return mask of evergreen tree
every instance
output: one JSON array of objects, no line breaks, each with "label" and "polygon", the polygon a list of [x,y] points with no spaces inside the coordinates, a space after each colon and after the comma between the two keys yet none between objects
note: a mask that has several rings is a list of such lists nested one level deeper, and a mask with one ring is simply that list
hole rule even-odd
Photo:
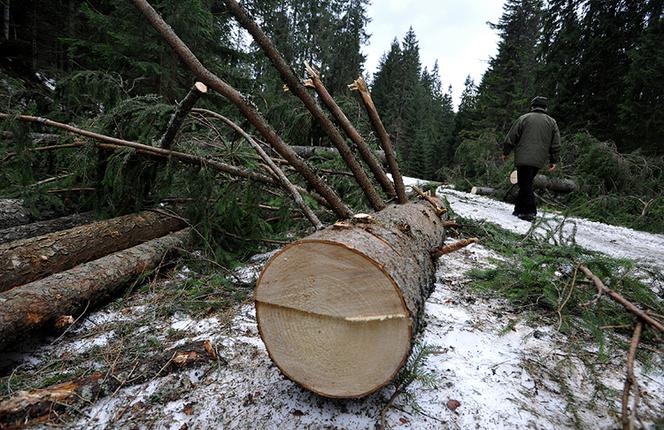
[{"label": "evergreen tree", "polygon": [[664,110],[662,106],[664,99],[664,46],[664,2],[660,0],[653,0],[648,2],[646,10],[647,26],[639,40],[638,45],[629,52],[631,63],[627,74],[624,79],[625,89],[625,95],[620,106],[620,135],[624,143],[623,148],[629,150],[640,148],[648,152],[664,154]]},{"label": "evergreen tree", "polygon": [[537,61],[537,52],[540,35],[542,8],[542,0],[507,0],[504,6],[503,14],[497,24],[492,24],[491,27],[498,30],[500,37],[497,56],[492,58],[479,86],[478,106],[482,127],[494,128],[500,134],[506,133],[515,117],[527,110],[529,102],[536,90],[535,73]]}]

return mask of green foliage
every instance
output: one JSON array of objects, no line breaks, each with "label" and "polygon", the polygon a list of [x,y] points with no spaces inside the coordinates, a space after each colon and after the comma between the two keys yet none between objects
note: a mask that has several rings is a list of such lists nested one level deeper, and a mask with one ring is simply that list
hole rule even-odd
[{"label": "green foliage", "polygon": [[[596,291],[594,286],[584,281],[584,274],[577,269],[579,265],[584,264],[610,288],[641,308],[660,315],[664,312],[664,304],[651,289],[648,284],[636,275],[633,263],[614,259],[584,250],[573,243],[573,236],[565,243],[542,240],[555,236],[553,231],[545,237],[535,237],[530,233],[524,238],[493,225],[463,219],[464,232],[480,237],[482,243],[500,253],[502,257],[493,261],[494,268],[486,269],[473,269],[468,273],[475,282],[471,285],[478,291],[488,294],[498,294],[518,306],[534,308],[540,318],[557,320],[561,331],[584,338],[590,336],[599,344],[602,355],[607,344],[606,338],[613,333],[630,335],[636,317],[607,296],[595,301]],[[645,336],[645,341],[651,341],[655,338],[649,331]]]}]

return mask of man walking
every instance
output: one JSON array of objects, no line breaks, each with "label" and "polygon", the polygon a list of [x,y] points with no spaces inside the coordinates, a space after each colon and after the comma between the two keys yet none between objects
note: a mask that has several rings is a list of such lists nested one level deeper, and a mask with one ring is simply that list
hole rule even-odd
[{"label": "man walking", "polygon": [[547,98],[537,96],[531,102],[531,112],[524,114],[515,121],[504,141],[502,160],[506,160],[509,154],[514,150],[518,179],[519,191],[513,214],[524,220],[533,221],[537,213],[535,197],[533,190],[533,181],[538,171],[548,163],[548,171],[554,171],[559,160],[560,142],[560,134],[556,121],[546,113],[548,104]]}]

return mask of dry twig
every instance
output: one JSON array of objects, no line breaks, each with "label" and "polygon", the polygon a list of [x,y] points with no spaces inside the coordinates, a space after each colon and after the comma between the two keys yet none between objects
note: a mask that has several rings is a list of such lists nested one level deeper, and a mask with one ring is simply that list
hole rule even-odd
[{"label": "dry twig", "polygon": [[[641,320],[638,320],[635,326],[631,342],[627,360],[627,372],[623,391],[622,404],[622,412],[621,417],[624,430],[634,430],[640,395],[640,389],[634,373],[634,362],[642,330],[643,324]],[[634,398],[631,413],[628,417],[628,406],[631,387],[634,387]]]}]

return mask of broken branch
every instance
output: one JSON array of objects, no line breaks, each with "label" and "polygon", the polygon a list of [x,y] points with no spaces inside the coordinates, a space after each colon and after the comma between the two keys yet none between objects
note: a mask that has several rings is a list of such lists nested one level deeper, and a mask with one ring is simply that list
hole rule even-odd
[{"label": "broken branch", "polygon": [[437,258],[443,255],[451,253],[461,249],[474,243],[480,242],[478,238],[471,238],[467,239],[461,240],[449,245],[446,245],[436,248],[430,252],[432,258]]}]

